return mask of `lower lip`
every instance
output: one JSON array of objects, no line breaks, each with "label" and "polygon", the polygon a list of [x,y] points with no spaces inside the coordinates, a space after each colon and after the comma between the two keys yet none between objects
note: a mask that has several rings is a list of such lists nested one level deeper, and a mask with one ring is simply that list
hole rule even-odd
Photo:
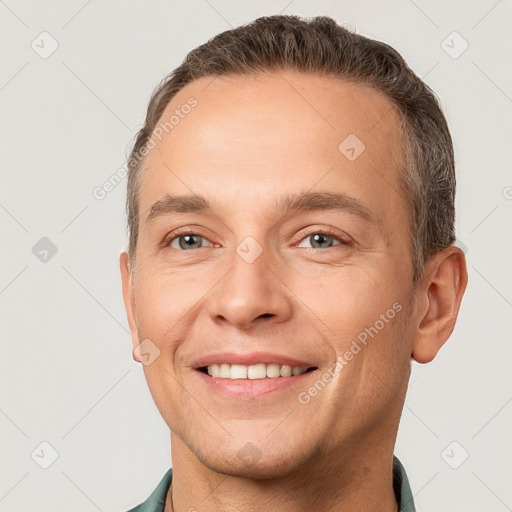
[{"label": "lower lip", "polygon": [[231,397],[246,398],[252,398],[269,395],[301,385],[301,391],[305,380],[316,374],[317,370],[310,371],[301,375],[286,377],[282,377],[258,379],[237,379],[215,378],[208,375],[200,371],[196,370],[195,372],[201,380],[212,392]]}]

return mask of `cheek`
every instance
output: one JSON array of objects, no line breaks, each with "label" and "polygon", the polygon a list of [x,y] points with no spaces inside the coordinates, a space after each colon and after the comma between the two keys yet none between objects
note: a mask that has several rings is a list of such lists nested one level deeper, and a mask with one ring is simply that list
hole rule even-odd
[{"label": "cheek", "polygon": [[[345,360],[350,359],[357,379],[365,383],[364,387],[370,392],[383,393],[383,388],[389,388],[399,385],[409,364],[411,339],[410,318],[408,311],[407,297],[395,292],[382,292],[376,294],[375,298],[365,304],[358,304],[350,314],[350,323],[345,329],[346,334],[337,347],[337,353],[342,355]],[[354,352],[358,353],[352,356]]]},{"label": "cheek", "polygon": [[171,372],[167,364],[160,364],[159,360],[162,356],[149,366],[144,366],[143,368],[148,387],[154,402],[161,415],[169,427],[174,431],[182,431],[182,423],[185,419],[183,415],[177,414],[177,411],[187,410],[187,405],[184,400],[188,395],[181,392],[182,387],[175,376],[170,375]]},{"label": "cheek", "polygon": [[203,290],[204,284],[200,285],[200,279],[184,279],[178,275],[173,275],[169,272],[156,272],[140,274],[135,290],[135,304],[136,320],[139,331],[139,336],[144,336],[159,342],[180,338],[182,332],[187,332],[184,325],[189,317],[193,316],[194,307],[198,306],[204,294]]},{"label": "cheek", "polygon": [[323,284],[315,289],[310,286],[304,286],[301,295],[325,326],[329,338],[335,346],[336,352],[343,350],[354,340],[358,338],[364,341],[365,337],[369,337],[368,331],[374,334],[376,329],[380,333],[388,332],[395,323],[403,308],[402,301],[403,291],[397,284],[397,280],[389,279],[388,274],[384,272],[372,272],[352,265],[337,269],[336,274],[332,273],[326,278],[321,276],[318,282]]},{"label": "cheek", "polygon": [[[410,361],[409,337],[411,333],[407,329],[407,314],[405,306],[401,301],[394,300],[397,296],[396,295],[379,296],[378,301],[364,304],[357,303],[351,308],[347,304],[345,322],[341,317],[335,331],[337,335],[335,346],[337,371],[340,378],[336,380],[328,398],[333,410],[345,410],[357,425],[366,417],[368,423],[377,422],[389,407],[395,407],[407,378]],[[372,412],[370,419],[368,410]]]},{"label": "cheek", "polygon": [[339,283],[339,290],[334,298],[332,290],[326,303],[328,307],[323,318],[332,331],[330,343],[336,355],[336,360],[342,373],[338,386],[352,388],[362,403],[369,403],[377,396],[386,397],[390,388],[394,390],[392,394],[399,388],[410,361],[410,334],[406,329],[408,323],[406,294],[397,285],[396,281],[390,280],[385,282],[372,279],[366,279],[359,273],[357,280],[348,279]]}]

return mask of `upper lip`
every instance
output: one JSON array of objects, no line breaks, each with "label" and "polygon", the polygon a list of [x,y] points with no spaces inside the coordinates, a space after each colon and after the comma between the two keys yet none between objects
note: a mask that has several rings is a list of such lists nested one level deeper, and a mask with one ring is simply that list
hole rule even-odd
[{"label": "upper lip", "polygon": [[217,364],[238,364],[248,366],[262,363],[267,364],[271,364],[288,365],[292,367],[317,367],[309,361],[300,360],[284,355],[267,352],[255,352],[248,354],[240,354],[229,352],[223,353],[216,353],[203,356],[196,360],[193,365],[194,368],[200,368]]}]

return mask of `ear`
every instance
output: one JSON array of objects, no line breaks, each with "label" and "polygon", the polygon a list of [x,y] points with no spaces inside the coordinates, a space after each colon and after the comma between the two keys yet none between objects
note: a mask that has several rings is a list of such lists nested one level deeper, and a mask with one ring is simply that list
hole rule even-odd
[{"label": "ear", "polygon": [[140,362],[136,357],[134,351],[139,344],[138,334],[136,322],[134,291],[133,282],[131,273],[129,257],[125,251],[120,254],[120,267],[122,282],[123,298],[128,321],[132,339],[132,356],[135,361]]},{"label": "ear", "polygon": [[426,264],[417,290],[418,320],[412,348],[412,356],[418,363],[426,363],[432,361],[453,331],[458,314],[462,298],[466,288],[468,278],[467,273],[465,256],[462,250],[454,246],[450,246],[434,255]]}]

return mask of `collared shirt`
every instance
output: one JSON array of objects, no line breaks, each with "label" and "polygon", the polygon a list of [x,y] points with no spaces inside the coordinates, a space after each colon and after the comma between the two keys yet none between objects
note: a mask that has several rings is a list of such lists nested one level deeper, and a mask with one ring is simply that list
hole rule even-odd
[{"label": "collared shirt", "polygon": [[[400,512],[416,512],[414,504],[413,497],[405,470],[397,457],[393,457],[393,485]],[[146,501],[127,512],[164,512],[167,493],[171,484],[172,478],[172,467],[166,473],[156,488]]]}]

